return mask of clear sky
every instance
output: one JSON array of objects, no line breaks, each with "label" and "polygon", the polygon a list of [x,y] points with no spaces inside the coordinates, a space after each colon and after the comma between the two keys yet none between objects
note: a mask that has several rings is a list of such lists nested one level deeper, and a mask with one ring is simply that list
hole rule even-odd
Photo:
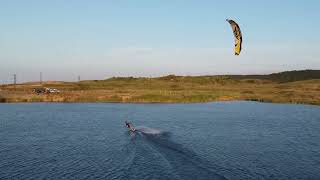
[{"label": "clear sky", "polygon": [[[319,51],[320,47],[320,0],[244,0],[238,1],[224,0],[119,0],[19,0],[0,0],[0,83],[6,83],[12,81],[15,72],[19,82],[39,80],[39,74],[42,70],[44,80],[57,80],[76,81],[79,74],[82,79],[102,79],[114,76],[158,76],[170,74],[185,75],[224,74],[262,74],[287,70],[312,69],[320,69]],[[239,23],[243,34],[243,49],[240,56],[234,56],[234,43],[232,31],[225,18],[233,19]]]}]

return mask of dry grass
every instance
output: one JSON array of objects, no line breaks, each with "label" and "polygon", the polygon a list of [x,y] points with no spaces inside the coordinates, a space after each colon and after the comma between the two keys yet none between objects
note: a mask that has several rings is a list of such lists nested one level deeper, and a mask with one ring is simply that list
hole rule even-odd
[{"label": "dry grass", "polygon": [[[320,105],[320,80],[310,80],[281,83],[269,80],[253,79],[235,79],[224,76],[210,76],[188,77],[167,76],[159,78],[112,78],[107,80],[83,81],[79,83],[61,82],[47,82],[41,85],[34,83],[28,83],[17,85],[15,89],[12,85],[0,87],[0,102],[141,102],[145,103],[168,102],[188,103],[197,102],[223,101],[236,100],[248,100],[266,102],[297,103],[312,104]],[[32,89],[36,87],[45,87],[56,88],[62,91],[60,94],[46,94],[38,95],[33,93]]]}]

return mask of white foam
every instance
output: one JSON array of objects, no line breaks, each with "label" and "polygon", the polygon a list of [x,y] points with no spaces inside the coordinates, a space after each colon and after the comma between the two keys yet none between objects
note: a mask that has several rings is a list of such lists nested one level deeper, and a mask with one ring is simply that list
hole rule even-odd
[{"label": "white foam", "polygon": [[157,134],[161,134],[161,130],[151,128],[147,127],[136,127],[136,130],[142,133],[147,134],[151,134],[156,135]]}]

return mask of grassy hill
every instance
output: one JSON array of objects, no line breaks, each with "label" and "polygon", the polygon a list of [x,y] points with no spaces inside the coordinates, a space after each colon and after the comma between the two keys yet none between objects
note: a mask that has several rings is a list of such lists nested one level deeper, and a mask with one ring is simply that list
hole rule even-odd
[{"label": "grassy hill", "polygon": [[[302,71],[291,71],[271,74],[269,75],[236,75],[198,76],[180,76],[170,75],[162,77],[153,78],[115,77],[104,80],[95,80],[76,82],[64,82],[54,81],[41,84],[35,83],[27,83],[16,85],[16,88],[12,85],[0,87],[0,102],[128,102],[151,103],[161,103],[159,102],[171,103],[175,102],[182,103],[202,102],[236,100],[248,100],[266,102],[300,103],[320,105],[320,70],[306,70]],[[31,91],[37,87],[44,87],[57,88],[63,92],[56,94],[45,94],[37,95]]]},{"label": "grassy hill", "polygon": [[269,80],[282,83],[298,81],[314,79],[320,79],[320,70],[301,70],[297,71],[288,71],[266,75],[232,75],[228,76],[228,77],[236,79],[256,79]]}]

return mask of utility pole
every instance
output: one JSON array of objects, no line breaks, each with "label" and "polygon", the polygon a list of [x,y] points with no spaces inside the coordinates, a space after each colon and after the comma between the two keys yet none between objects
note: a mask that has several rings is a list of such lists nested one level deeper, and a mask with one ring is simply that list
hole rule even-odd
[{"label": "utility pole", "polygon": [[17,81],[16,74],[14,74],[14,90],[16,90],[16,83]]},{"label": "utility pole", "polygon": [[40,84],[42,84],[42,72],[40,72]]},{"label": "utility pole", "polygon": [[78,82],[80,82],[80,74],[78,77]]}]

